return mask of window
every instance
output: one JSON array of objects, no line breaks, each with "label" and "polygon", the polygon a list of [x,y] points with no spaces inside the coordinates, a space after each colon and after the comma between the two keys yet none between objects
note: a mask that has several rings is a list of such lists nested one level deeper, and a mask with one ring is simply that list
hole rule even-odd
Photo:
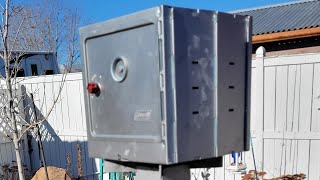
[{"label": "window", "polygon": [[53,70],[46,70],[45,73],[45,75],[50,75],[54,74]]},{"label": "window", "polygon": [[38,73],[37,64],[31,64],[31,75],[34,76],[38,76]]},{"label": "window", "polygon": [[25,75],[24,69],[19,69],[17,72],[16,76],[19,77],[24,77]]},{"label": "window", "polygon": [[10,76],[13,77],[24,77],[25,75],[24,69],[22,68],[18,70],[10,68],[9,72],[10,70]]}]

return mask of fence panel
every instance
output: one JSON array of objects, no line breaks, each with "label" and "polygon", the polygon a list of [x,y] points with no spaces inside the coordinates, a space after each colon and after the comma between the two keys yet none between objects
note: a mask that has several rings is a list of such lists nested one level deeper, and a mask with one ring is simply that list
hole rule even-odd
[{"label": "fence panel", "polygon": [[[307,175],[308,179],[320,179],[319,162],[319,156],[316,155],[320,148],[320,80],[320,54],[309,54],[289,56],[265,57],[261,54],[257,54],[257,58],[253,60],[252,75],[251,126],[251,131],[255,157],[256,164],[259,171],[265,171],[267,174],[266,178],[270,178],[282,175],[289,174],[303,173]],[[224,169],[220,168],[215,168],[214,172],[218,172],[209,178],[210,180],[231,179],[240,180],[242,175],[231,173],[226,170],[228,163],[229,155],[225,157]],[[244,160],[247,165],[247,170],[254,170],[252,151],[249,151],[244,154]],[[203,179],[198,171],[198,179]]]},{"label": "fence panel", "polygon": [[[36,112],[39,119],[48,117],[46,122],[39,127],[41,133],[46,161],[48,166],[54,166],[64,168],[69,170],[73,177],[77,177],[81,174],[89,179],[95,179],[99,165],[95,159],[89,158],[88,153],[83,96],[82,77],[81,73],[67,74],[65,82],[62,75],[55,75],[36,77],[30,77],[21,79],[20,85],[25,91],[25,95],[24,104],[27,110],[27,119],[31,121],[35,119],[34,112]],[[23,153],[31,158],[30,162],[24,162],[29,165],[29,168],[34,172],[41,167],[40,157],[40,153],[38,145],[38,140],[36,134],[31,132],[27,135],[31,138],[31,147],[25,145]],[[13,148],[10,143],[4,142],[1,137],[0,144],[0,165],[11,161],[15,159]],[[35,110],[31,103],[32,101],[30,93],[34,94]],[[31,148],[31,152],[27,150]],[[60,94],[60,87],[62,89]]]}]

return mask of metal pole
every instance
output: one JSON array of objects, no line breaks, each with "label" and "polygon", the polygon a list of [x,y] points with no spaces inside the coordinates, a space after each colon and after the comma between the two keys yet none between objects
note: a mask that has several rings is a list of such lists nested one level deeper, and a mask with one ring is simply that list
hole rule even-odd
[{"label": "metal pole", "polygon": [[104,159],[100,159],[100,172],[99,179],[102,180],[103,180],[103,175],[104,169],[103,171],[104,165]]},{"label": "metal pole", "polygon": [[[41,153],[41,161],[40,159],[42,166],[43,164],[44,170],[45,168],[46,179],[49,180],[49,176],[48,175],[46,163],[45,158],[43,147],[42,140],[40,139],[42,139],[40,131],[38,124],[36,126],[37,130],[38,142],[39,149]],[[36,107],[34,102],[34,98],[32,93],[30,93],[31,98],[33,106],[34,113],[36,122],[38,122],[37,112],[36,111]]]},{"label": "metal pole", "polygon": [[253,159],[255,171],[255,179],[258,180],[258,174],[256,164],[255,158],[253,145],[251,133],[250,135],[251,147]]}]

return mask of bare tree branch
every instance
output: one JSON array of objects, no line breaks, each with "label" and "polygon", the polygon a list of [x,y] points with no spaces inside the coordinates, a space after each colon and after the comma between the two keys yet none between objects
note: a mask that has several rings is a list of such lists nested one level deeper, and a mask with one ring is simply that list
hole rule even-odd
[{"label": "bare tree branch", "polygon": [[52,104],[49,109],[49,110],[45,116],[43,118],[39,119],[38,118],[38,122],[35,122],[29,125],[21,134],[19,138],[21,140],[24,134],[31,129],[35,128],[39,125],[41,124],[48,119],[48,118],[52,112],[55,106],[59,100],[62,91],[66,80],[67,73],[64,73],[62,77],[61,83],[59,89],[57,97],[53,100]]},{"label": "bare tree branch", "polygon": [[[20,155],[21,147],[21,142],[27,132],[31,132],[36,129],[40,134],[43,129],[43,123],[48,120],[56,105],[62,99],[61,95],[65,84],[67,73],[72,71],[72,65],[78,61],[80,56],[78,42],[78,36],[79,14],[75,11],[61,7],[57,2],[55,9],[44,4],[32,7],[20,5],[16,5],[9,0],[5,0],[5,6],[1,6],[2,11],[0,29],[1,46],[0,56],[4,63],[4,67],[0,70],[5,72],[5,76],[0,75],[6,84],[0,84],[2,89],[6,89],[5,93],[0,94],[3,101],[0,108],[0,113],[4,112],[0,122],[5,124],[4,131],[0,129],[0,133],[14,145],[16,156],[20,180],[24,180],[22,165],[22,159]],[[65,64],[65,70],[60,82],[57,94],[49,102],[45,89],[43,94],[38,94],[39,99],[35,100],[26,104],[24,102],[26,98],[17,92],[22,83],[27,79],[31,79],[36,77],[24,78],[17,77],[23,60],[22,56],[31,50],[42,50],[54,52],[56,59]],[[40,105],[32,113],[27,112],[32,104],[36,103]],[[46,112],[40,117],[37,116],[37,111]],[[52,1],[46,0],[42,0],[41,3],[52,3]],[[40,93],[38,89],[34,89],[33,93]],[[44,83],[42,88],[47,89]],[[25,107],[19,107],[22,103]],[[43,5],[46,9],[41,8]],[[48,106],[44,105],[51,104]]]}]

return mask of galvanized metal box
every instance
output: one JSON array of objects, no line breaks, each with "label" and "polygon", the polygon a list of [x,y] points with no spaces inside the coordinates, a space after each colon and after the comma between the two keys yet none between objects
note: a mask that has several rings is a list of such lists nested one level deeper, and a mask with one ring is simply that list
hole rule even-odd
[{"label": "galvanized metal box", "polygon": [[84,67],[83,74],[85,90],[90,82],[96,85],[94,91],[89,86],[91,94],[85,93],[89,151],[90,156],[113,160],[161,164],[172,164],[217,157],[236,151],[237,152],[248,150],[249,144],[249,130],[251,51],[251,22],[250,17],[234,15],[212,11],[187,9],[164,6],[154,8],[84,27],[80,29],[82,59]]}]

